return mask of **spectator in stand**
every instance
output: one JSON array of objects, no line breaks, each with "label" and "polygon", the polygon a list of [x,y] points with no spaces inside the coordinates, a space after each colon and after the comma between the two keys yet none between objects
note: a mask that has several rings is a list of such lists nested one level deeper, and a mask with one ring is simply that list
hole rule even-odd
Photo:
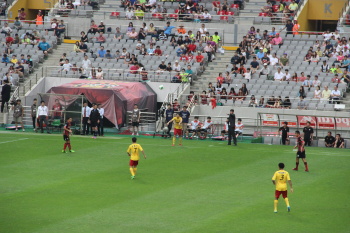
[{"label": "spectator in stand", "polygon": [[269,76],[268,75],[270,74],[270,70],[267,63],[263,64],[264,66],[258,71],[259,73],[259,78],[263,75]]},{"label": "spectator in stand", "polygon": [[114,36],[114,39],[116,39],[120,40],[124,38],[124,34],[121,32],[119,27],[117,27],[116,30],[116,32]]},{"label": "spectator in stand", "polygon": [[133,7],[129,7],[127,11],[126,10],[125,15],[126,19],[131,20],[134,18],[134,12],[132,8]]},{"label": "spectator in stand", "polygon": [[294,25],[291,20],[288,20],[286,25],[285,26],[281,31],[283,31],[285,28],[287,33],[286,34],[286,35],[289,34],[293,34],[293,27]]},{"label": "spectator in stand", "polygon": [[310,65],[312,56],[313,55],[311,50],[309,50],[304,58],[304,61],[309,63]]},{"label": "spectator in stand", "polygon": [[281,72],[281,68],[279,66],[277,69],[277,72],[275,72],[274,77],[274,81],[284,81],[284,78],[285,74]]},{"label": "spectator in stand", "polygon": [[88,50],[88,48],[86,44],[82,41],[81,41],[79,45],[79,51],[78,52],[86,53]]},{"label": "spectator in stand", "polygon": [[103,36],[103,32],[99,32],[98,37],[97,35],[95,43],[99,43],[101,45],[106,42],[106,39],[104,35]]},{"label": "spectator in stand", "polygon": [[290,65],[289,64],[289,58],[288,60],[287,55],[285,52],[282,57],[280,59],[279,65],[283,67],[286,66]]},{"label": "spectator in stand", "polygon": [[210,14],[209,14],[207,9],[205,9],[204,12],[201,17],[204,22],[208,22],[211,21],[211,17],[212,18]]},{"label": "spectator in stand", "polygon": [[350,75],[349,77],[348,72],[349,71],[345,70],[341,77],[340,83],[344,83],[347,84],[348,88],[349,87],[350,81]]},{"label": "spectator in stand", "polygon": [[216,79],[217,83],[223,84],[225,80],[225,78],[223,77],[221,72],[220,72],[218,77]]},{"label": "spectator in stand", "polygon": [[237,64],[235,65],[239,64],[239,60],[240,60],[239,56],[237,52],[235,52],[233,57],[231,59],[231,64]]},{"label": "spectator in stand", "polygon": [[308,90],[309,92],[312,86],[312,82],[311,77],[310,75],[307,75],[307,79],[303,81],[302,86],[308,88]]},{"label": "spectator in stand", "polygon": [[211,43],[207,43],[205,47],[204,48],[204,52],[206,52],[208,57],[208,62],[212,62],[212,57],[214,49],[210,44]]},{"label": "spectator in stand", "polygon": [[178,60],[176,60],[172,68],[174,71],[179,72],[181,71],[181,66],[179,64]]},{"label": "spectator in stand", "polygon": [[102,68],[100,67],[99,66],[96,72],[96,79],[103,79],[103,73],[104,75]]},{"label": "spectator in stand", "polygon": [[345,148],[345,142],[343,138],[342,138],[340,134],[336,134],[334,148]]},{"label": "spectator in stand", "polygon": [[159,64],[157,73],[159,74],[160,73],[164,73],[162,72],[166,71],[167,67],[165,64],[165,60],[162,60],[160,66]]},{"label": "spectator in stand", "polygon": [[153,56],[154,54],[155,49],[153,48],[153,44],[150,44],[150,48],[148,49],[147,50],[147,55],[149,55]]},{"label": "spectator in stand", "polygon": [[315,87],[322,85],[321,84],[320,80],[318,80],[318,76],[316,75],[315,74],[314,80],[312,82],[312,86]]},{"label": "spectator in stand", "polygon": [[87,33],[88,34],[95,34],[99,31],[98,27],[99,26],[95,24],[94,20],[91,20],[90,28]]},{"label": "spectator in stand", "polygon": [[333,100],[329,103],[333,103],[340,104],[341,93],[338,89],[338,86],[334,86],[334,90],[331,91],[331,94],[330,99]]},{"label": "spectator in stand", "polygon": [[301,72],[301,76],[297,78],[297,81],[301,82],[305,82],[303,81],[307,79],[307,78],[304,73],[305,72]]},{"label": "spectator in stand", "polygon": [[252,74],[256,73],[259,68],[259,63],[257,61],[256,57],[253,57],[253,61],[250,63],[250,67]]},{"label": "spectator in stand", "polygon": [[290,109],[291,107],[291,102],[289,96],[286,96],[283,102],[283,106],[281,106],[285,109]]},{"label": "spectator in stand", "polygon": [[263,96],[261,96],[257,104],[258,105],[256,106],[261,108],[265,107],[265,101]]},{"label": "spectator in stand", "polygon": [[244,77],[249,83],[252,75],[251,69],[249,68],[247,68],[246,72],[241,75]]},{"label": "spectator in stand", "polygon": [[97,51],[98,57],[103,58],[105,57],[106,51],[104,48],[104,46],[100,46],[100,49]]},{"label": "spectator in stand", "polygon": [[47,36],[49,31],[53,31],[56,36],[56,31],[58,26],[57,19],[53,18],[55,19],[52,19],[50,26],[50,28],[45,30],[46,32],[46,34]]},{"label": "spectator in stand", "polygon": [[279,64],[279,60],[276,55],[276,53],[272,53],[274,54],[271,56],[269,56],[270,61],[270,65],[273,66],[275,66]]},{"label": "spectator in stand", "polygon": [[164,34],[168,36],[172,35],[172,29],[176,28],[175,27],[170,25],[170,22],[167,22],[165,27],[164,28]]},{"label": "spectator in stand", "polygon": [[277,33],[275,38],[272,39],[271,42],[272,45],[278,45],[280,49],[283,44],[283,40],[279,33]]},{"label": "spectator in stand", "polygon": [[325,101],[327,100],[327,101],[329,100],[331,96],[331,92],[328,88],[328,86],[325,86],[323,92],[322,90],[322,94],[321,99]]},{"label": "spectator in stand", "polygon": [[82,61],[82,68],[86,70],[90,69],[92,65],[91,61],[89,60],[87,55],[84,55],[84,59]]},{"label": "spectator in stand", "polygon": [[270,65],[270,60],[267,54],[268,53],[264,53],[264,55],[261,59],[261,64],[266,64]]},{"label": "spectator in stand", "polygon": [[297,105],[297,109],[300,110],[306,110],[307,108],[307,104],[304,100],[304,97],[302,96],[300,96],[300,99]]},{"label": "spectator in stand", "polygon": [[47,43],[45,38],[42,39],[42,40],[38,45],[39,50],[43,51],[44,55],[47,56],[48,52],[52,51],[51,50],[51,45],[50,47],[49,43]]},{"label": "spectator in stand", "polygon": [[23,9],[22,7],[19,11],[19,12],[18,16],[19,20],[26,20],[26,15],[24,7]]},{"label": "spectator in stand", "polygon": [[137,39],[138,37],[138,40],[144,40],[145,39],[147,35],[143,28],[140,28],[138,35]]},{"label": "spectator in stand", "polygon": [[10,61],[11,63],[16,64],[17,64],[18,60],[16,56],[17,55],[12,55],[12,59]]},{"label": "spectator in stand", "polygon": [[162,32],[158,35],[158,39],[161,41],[166,41],[167,39],[167,35],[164,34],[164,31],[160,31]]},{"label": "spectator in stand", "polygon": [[177,30],[178,33],[181,34],[186,34],[186,30],[182,24],[181,24]]},{"label": "spectator in stand", "polygon": [[320,100],[322,96],[321,89],[320,91],[320,86],[316,86],[316,88],[314,92],[314,97],[313,98]]},{"label": "spectator in stand", "polygon": [[4,35],[12,33],[12,29],[7,25],[9,24],[5,22],[4,25],[1,30],[1,33],[6,34]]},{"label": "spectator in stand", "polygon": [[80,42],[88,42],[88,38],[84,31],[81,32],[81,37]]},{"label": "spectator in stand", "polygon": [[113,59],[114,58],[113,55],[112,55],[110,50],[106,50],[105,58],[108,59]]},{"label": "spectator in stand", "polygon": [[318,63],[320,60],[320,59],[316,52],[313,52],[311,58],[311,62],[316,62],[318,65]]},{"label": "spectator in stand", "polygon": [[159,45],[155,47],[157,48],[154,50],[154,54],[157,56],[162,56],[163,53],[162,50],[161,50]]},{"label": "spectator in stand", "polygon": [[261,60],[265,55],[265,53],[263,51],[264,48],[262,47],[260,47],[260,49],[258,53],[256,55],[259,60]]},{"label": "spectator in stand", "polygon": [[171,72],[173,70],[170,62],[169,62],[166,68],[166,71]]},{"label": "spectator in stand", "polygon": [[137,40],[138,38],[138,32],[135,31],[135,28],[132,28],[130,33],[129,31],[127,34],[129,39]]},{"label": "spectator in stand", "polygon": [[20,61],[18,63],[17,61],[17,66],[14,70],[14,73],[18,74],[22,79],[24,76],[24,67]]},{"label": "spectator in stand", "polygon": [[128,64],[133,65],[135,65],[139,64],[138,60],[135,55],[136,54],[132,54],[129,62],[128,63]]},{"label": "spectator in stand", "polygon": [[213,1],[212,4],[212,11],[219,11],[220,9],[220,3],[221,5],[220,1]]},{"label": "spectator in stand", "polygon": [[63,70],[66,74],[67,73],[71,70],[72,66],[70,62],[69,63],[69,59],[65,59],[65,62],[62,66],[62,72]]},{"label": "spectator in stand", "polygon": [[298,97],[304,97],[305,99],[306,95],[306,94],[303,86],[300,86],[297,96]]},{"label": "spectator in stand", "polygon": [[56,36],[59,37],[60,37],[62,33],[65,33],[66,27],[63,20],[60,20],[57,26],[56,32]]},{"label": "spectator in stand", "polygon": [[16,17],[14,23],[14,28],[18,30],[22,29],[22,23],[20,22],[18,17]]},{"label": "spectator in stand", "polygon": [[191,42],[187,47],[188,51],[189,51],[193,53],[196,51],[197,45],[196,47],[195,42],[193,39]]},{"label": "spectator in stand", "polygon": [[326,62],[328,61],[324,60],[323,59],[323,64],[321,66],[321,70],[319,70],[323,73],[329,73],[329,66]]},{"label": "spectator in stand", "polygon": [[291,14],[295,14],[293,13],[298,9],[298,5],[295,0],[293,0],[291,4],[290,3],[288,7]]}]

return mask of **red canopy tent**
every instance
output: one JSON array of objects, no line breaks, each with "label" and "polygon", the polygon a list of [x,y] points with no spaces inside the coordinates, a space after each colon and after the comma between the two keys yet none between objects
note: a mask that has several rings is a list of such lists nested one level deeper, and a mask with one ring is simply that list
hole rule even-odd
[{"label": "red canopy tent", "polygon": [[[147,109],[148,112],[156,112],[157,108],[157,95],[146,83],[132,82],[123,82],[108,80],[76,80],[76,81],[52,88],[47,92],[53,94],[78,95],[84,95],[90,103],[100,103],[105,110],[104,116],[112,123],[117,126],[123,125],[125,123],[126,112],[132,110],[134,104],[138,104],[140,109]],[[72,97],[71,102],[75,101],[76,97]],[[55,101],[50,99],[50,102]]]}]

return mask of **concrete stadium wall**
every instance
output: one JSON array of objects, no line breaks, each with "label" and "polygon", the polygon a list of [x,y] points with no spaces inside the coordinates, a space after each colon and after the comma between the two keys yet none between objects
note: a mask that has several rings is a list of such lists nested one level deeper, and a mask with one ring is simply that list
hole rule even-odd
[{"label": "concrete stadium wall", "polygon": [[305,116],[312,115],[316,115],[334,117],[350,117],[349,112],[329,111],[303,110],[289,109],[283,109],[263,108],[245,107],[223,106],[219,106],[214,109],[211,109],[211,106],[203,105],[198,105],[193,108],[192,115],[202,115],[214,117],[225,117],[230,112],[230,108],[235,110],[236,117],[257,118],[258,113],[260,112],[267,113],[292,114],[307,115]]}]

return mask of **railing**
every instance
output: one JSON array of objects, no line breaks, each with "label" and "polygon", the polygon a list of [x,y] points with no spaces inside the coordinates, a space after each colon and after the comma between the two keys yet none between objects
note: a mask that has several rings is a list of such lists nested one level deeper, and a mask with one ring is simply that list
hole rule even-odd
[{"label": "railing", "polygon": [[[141,110],[141,112],[139,128],[140,131],[155,132],[156,132],[157,122],[156,117],[157,119],[156,113],[144,111]],[[132,130],[132,113],[133,112],[129,111],[127,113],[127,118],[126,123],[127,121],[128,129],[129,127],[131,132]]]},{"label": "railing", "polygon": [[[35,76],[35,80],[36,81],[32,80],[32,78],[28,80],[28,81],[24,83],[22,87],[23,87],[22,97],[23,95],[24,97],[26,93],[32,89],[32,87],[38,83],[38,73],[36,73]],[[42,77],[44,77],[43,75]]]},{"label": "railing", "polygon": [[[103,79],[106,80],[132,81],[141,81],[164,82],[168,82],[181,83],[181,81],[179,80],[174,81],[173,77],[178,73],[174,71],[169,72],[167,71],[147,70],[147,75],[145,76],[143,72],[138,70],[120,69],[107,69],[103,68]],[[42,77],[49,77],[72,78],[84,78],[81,76],[91,79],[91,68],[84,73],[79,72],[77,67],[77,71],[72,71],[76,68],[71,68],[70,72],[63,71],[61,66],[43,66],[42,69]],[[189,83],[191,80],[189,77]],[[97,67],[95,69],[97,72]]]}]

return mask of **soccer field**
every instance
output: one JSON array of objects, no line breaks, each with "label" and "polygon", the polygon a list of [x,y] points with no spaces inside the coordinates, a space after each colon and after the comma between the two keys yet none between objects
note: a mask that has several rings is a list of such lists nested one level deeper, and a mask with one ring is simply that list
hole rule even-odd
[{"label": "soccer field", "polygon": [[[62,135],[50,135],[26,133],[11,133],[1,131],[0,139],[0,233],[7,233],[57,233],[139,233],[147,232],[154,233],[182,232],[205,233],[219,232],[262,233],[288,232],[303,233],[341,233],[350,232],[349,196],[350,188],[348,178],[350,174],[350,150],[318,148],[306,148],[310,172],[304,172],[304,164],[300,164],[299,171],[291,171],[295,164],[295,153],[290,146],[277,146],[242,143],[236,147],[228,146],[222,141],[210,141],[184,140],[183,147],[171,147],[171,140],[167,139],[141,137],[138,141],[146,152],[148,159],[141,158],[136,179],[131,181],[128,164],[129,158],[126,154],[126,150],[131,141],[131,137],[108,137],[95,140],[82,136],[73,136],[71,140],[75,153],[61,154],[63,142]],[[287,212],[284,201],[280,197],[278,213],[273,213],[274,187],[271,180],[279,162],[284,162],[293,182],[294,193],[288,193],[292,212]]]}]

